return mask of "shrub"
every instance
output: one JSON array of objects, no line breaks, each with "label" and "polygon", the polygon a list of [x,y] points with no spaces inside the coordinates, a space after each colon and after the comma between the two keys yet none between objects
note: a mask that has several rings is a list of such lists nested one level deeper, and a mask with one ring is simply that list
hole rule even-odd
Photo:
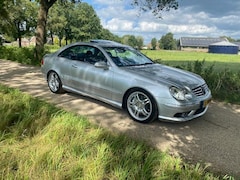
[{"label": "shrub", "polygon": [[39,65],[39,64],[34,57],[34,47],[22,47],[22,48],[11,46],[0,46],[0,58],[2,59],[6,59],[19,62],[19,63],[33,65]]}]

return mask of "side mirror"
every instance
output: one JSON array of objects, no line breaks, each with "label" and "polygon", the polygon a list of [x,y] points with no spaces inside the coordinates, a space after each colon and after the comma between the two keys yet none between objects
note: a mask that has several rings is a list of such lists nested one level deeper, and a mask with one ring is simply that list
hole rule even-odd
[{"label": "side mirror", "polygon": [[97,62],[93,65],[97,68],[101,68],[107,70],[109,67],[106,62],[102,61],[98,61],[100,62]]}]

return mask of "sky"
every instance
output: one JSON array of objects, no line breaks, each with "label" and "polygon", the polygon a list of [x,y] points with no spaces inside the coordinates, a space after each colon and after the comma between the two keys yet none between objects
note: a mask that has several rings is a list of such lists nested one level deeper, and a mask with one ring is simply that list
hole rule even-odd
[{"label": "sky", "polygon": [[178,0],[179,4],[178,10],[172,10],[168,12],[161,12],[162,18],[157,18],[150,12],[141,13],[138,8],[134,8],[131,4],[132,0],[82,0],[92,6],[100,19],[102,26],[115,34],[121,36],[128,34],[138,36],[142,36],[144,39],[144,43],[150,43],[152,38],[157,38],[158,40],[164,35],[170,32],[174,34],[174,38],[178,39],[181,37],[214,37],[227,36],[237,40],[240,39],[240,0]]}]

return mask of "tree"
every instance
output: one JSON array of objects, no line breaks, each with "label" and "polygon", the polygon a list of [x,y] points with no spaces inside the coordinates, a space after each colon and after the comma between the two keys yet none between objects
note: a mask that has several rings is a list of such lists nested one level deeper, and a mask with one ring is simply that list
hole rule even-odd
[{"label": "tree", "polygon": [[126,44],[135,48],[140,49],[141,49],[141,48],[143,45],[143,37],[139,36],[135,37],[134,35],[125,35],[121,38],[122,40],[120,41],[124,44]]},{"label": "tree", "polygon": [[43,54],[44,48],[44,42],[46,31],[47,18],[49,9],[57,0],[39,0],[39,4],[38,17],[36,31],[36,39],[35,58],[38,60],[40,60]]},{"label": "tree", "polygon": [[33,33],[36,26],[36,19],[33,17],[36,17],[36,9],[37,7],[35,3],[28,2],[30,1],[28,0],[15,0],[13,1],[8,1],[8,6],[4,8],[6,9],[8,13],[6,18],[1,21],[1,29],[8,35],[12,37],[16,40],[17,38],[19,41],[19,47],[21,47],[21,39],[23,35],[27,35],[31,34],[32,31]]},{"label": "tree", "polygon": [[153,50],[156,50],[157,43],[157,39],[155,38],[154,37],[151,41],[151,45]]},{"label": "tree", "polygon": [[[44,47],[44,39],[46,32],[46,27],[48,11],[57,0],[38,0],[39,4],[38,19],[36,31],[36,60],[40,60],[43,53]],[[170,11],[168,10],[173,9],[177,10],[178,6],[177,0],[133,0],[132,4],[135,6],[139,7],[140,11],[152,11],[153,14],[159,17],[161,17],[161,11]],[[68,0],[59,0],[62,2],[66,2]],[[78,0],[71,0],[71,2],[75,2]]]},{"label": "tree", "polygon": [[136,45],[138,49],[141,49],[143,46],[143,41],[144,41],[143,37],[139,36],[136,37],[137,43],[137,45]]},{"label": "tree", "polygon": [[64,9],[69,9],[69,7],[63,6],[59,3],[57,3],[53,6],[54,7],[50,9],[48,17],[47,25],[47,29],[50,34],[52,41],[53,42],[54,42],[53,35],[57,35],[59,39],[59,46],[63,45],[62,44],[62,40],[64,36],[65,32],[64,28],[66,27],[68,20],[67,22],[66,14],[66,10]]},{"label": "tree", "polygon": [[90,39],[97,39],[102,38],[111,40],[120,41],[120,38],[112,34],[110,31],[103,28],[97,15],[92,6],[86,3],[80,3],[76,5],[69,3],[65,3],[63,6],[61,3],[57,2],[49,11],[47,25],[47,31],[50,35],[53,42],[53,35],[57,35],[59,38],[59,44],[61,47],[61,41],[65,36],[66,44],[70,41],[86,41]]},{"label": "tree", "polygon": [[171,50],[176,49],[176,41],[173,37],[173,34],[169,32],[170,33],[165,34],[167,35],[162,36],[159,42],[159,47],[162,49]]},{"label": "tree", "polygon": [[164,11],[170,11],[171,9],[175,10],[178,9],[178,4],[177,0],[132,0],[133,2],[132,4],[140,9],[140,11],[147,12],[145,11],[150,11],[156,16],[160,18],[162,17],[161,12]]},{"label": "tree", "polygon": [[8,0],[0,0],[0,20],[4,19],[8,17],[8,13],[7,8],[10,1]]},{"label": "tree", "polygon": [[101,32],[102,27],[100,21],[100,20],[93,8],[93,7],[86,3],[81,3],[76,6],[75,10],[70,13],[71,16],[75,18],[69,18],[69,23],[66,27],[70,28],[73,34],[73,38],[79,41],[83,41],[88,40],[91,38],[94,39],[98,37],[99,32]]},{"label": "tree", "polygon": [[236,40],[231,37],[227,36],[220,36],[220,38],[224,38],[228,40],[230,42],[235,42]]},{"label": "tree", "polygon": [[121,38],[119,36],[115,35],[108,30],[109,29],[102,28],[100,32],[96,38],[98,38],[96,39],[100,38],[108,40],[116,41],[117,42],[121,42]]}]

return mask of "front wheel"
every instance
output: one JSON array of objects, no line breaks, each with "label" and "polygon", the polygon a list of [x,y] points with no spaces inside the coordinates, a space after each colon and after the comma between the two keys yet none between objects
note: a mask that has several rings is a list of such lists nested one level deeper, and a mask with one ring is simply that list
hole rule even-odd
[{"label": "front wheel", "polygon": [[151,122],[157,118],[157,112],[158,112],[156,104],[154,100],[150,94],[142,90],[136,90],[129,93],[126,100],[126,108],[128,112],[132,119],[138,122],[145,123]]},{"label": "front wheel", "polygon": [[51,91],[51,92],[56,93],[60,93],[64,92],[64,91],[62,87],[62,83],[57,73],[52,71],[48,76],[47,83],[48,81],[48,86]]}]

